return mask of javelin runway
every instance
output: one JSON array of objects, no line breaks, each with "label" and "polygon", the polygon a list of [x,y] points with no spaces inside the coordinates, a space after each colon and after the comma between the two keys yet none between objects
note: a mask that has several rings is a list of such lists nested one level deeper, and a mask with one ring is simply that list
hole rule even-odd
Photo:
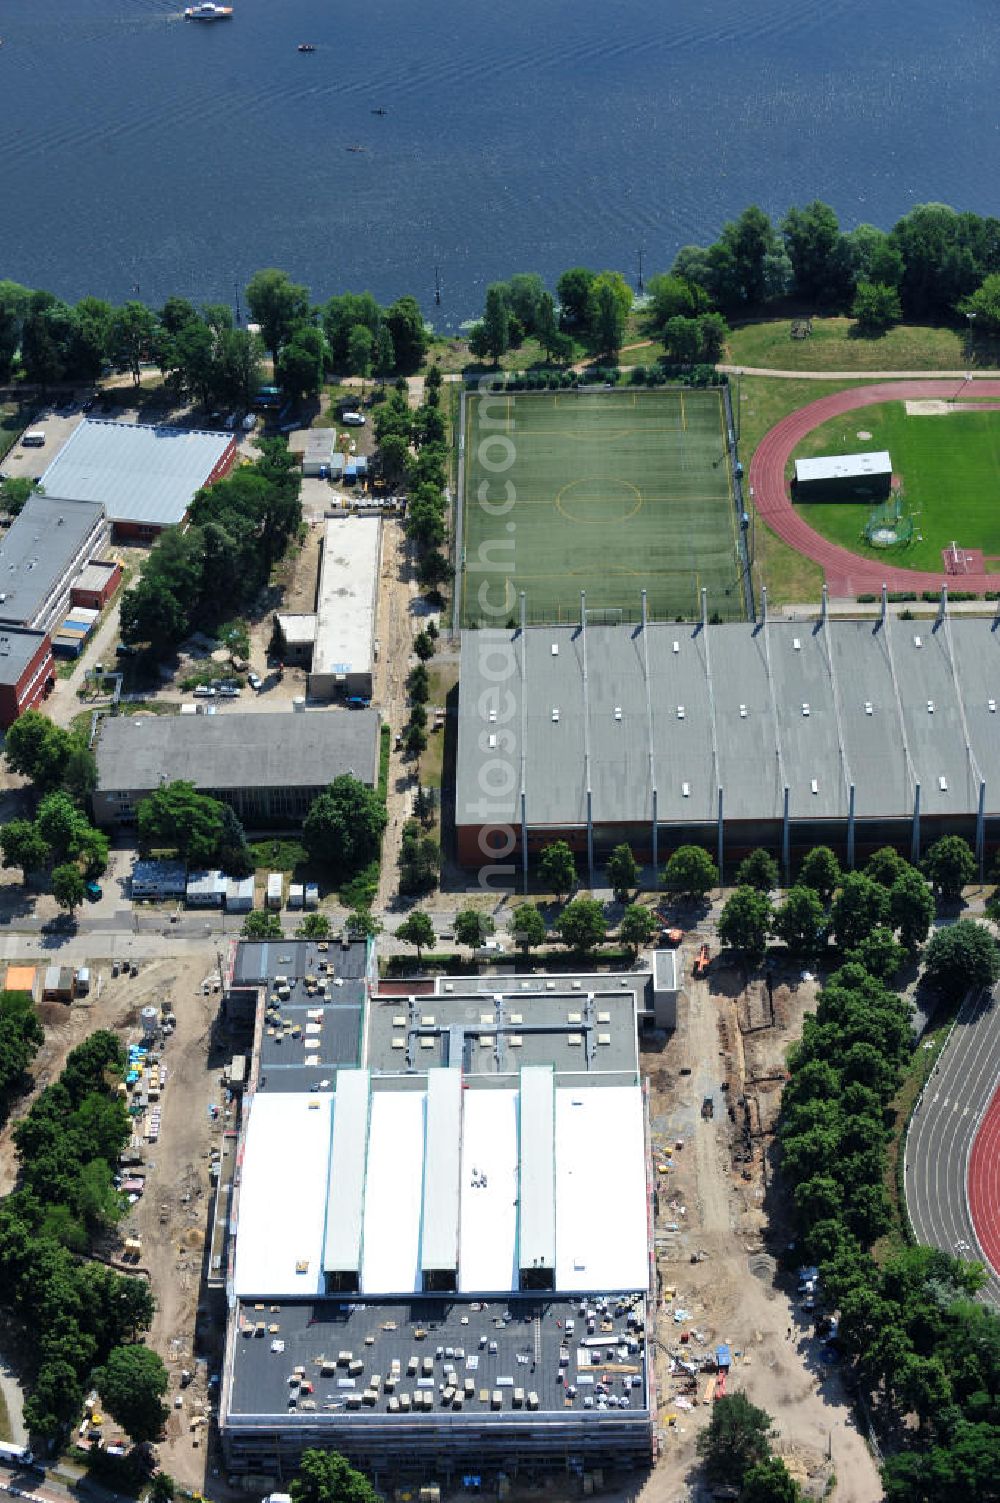
[{"label": "javelin runway", "polygon": [[[993,1100],[1000,1077],[1000,1003],[988,994],[967,1002],[962,1007],[948,1043],[922,1093],[907,1135],[905,1159],[905,1184],[907,1208],[917,1240],[963,1258],[981,1259],[989,1275],[982,1293],[995,1307],[1000,1307],[1000,1270],[988,1260],[975,1227],[969,1199],[969,1168],[977,1131]],[[997,1257],[997,1248],[985,1234],[991,1215],[977,1203],[973,1209],[990,1251]],[[981,1192],[989,1194],[989,1183],[980,1168],[975,1181]],[[993,1226],[1000,1211],[992,1207]],[[983,1162],[981,1147],[975,1158]]]}]

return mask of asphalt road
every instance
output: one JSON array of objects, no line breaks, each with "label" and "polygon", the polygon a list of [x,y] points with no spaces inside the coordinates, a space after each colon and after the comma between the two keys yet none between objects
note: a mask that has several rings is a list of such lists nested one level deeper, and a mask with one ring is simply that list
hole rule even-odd
[{"label": "asphalt road", "polygon": [[918,1241],[962,1257],[983,1260],[989,1275],[982,1295],[1000,1309],[1000,1271],[990,1267],[977,1238],[969,1208],[967,1189],[969,1158],[977,1130],[1000,1080],[1000,1006],[996,993],[968,1000],[961,1009],[948,1042],[918,1101],[907,1137],[905,1155],[905,1184],[908,1213]]}]

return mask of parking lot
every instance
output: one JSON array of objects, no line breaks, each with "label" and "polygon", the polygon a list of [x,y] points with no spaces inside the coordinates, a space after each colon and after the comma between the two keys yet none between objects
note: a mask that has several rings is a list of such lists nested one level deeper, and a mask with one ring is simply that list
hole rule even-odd
[{"label": "parking lot", "polygon": [[47,408],[27,425],[27,431],[42,430],[45,434],[45,444],[39,447],[25,447],[19,438],[3,460],[2,471],[5,478],[22,478],[39,479],[85,416],[78,406],[72,414],[64,414]]}]

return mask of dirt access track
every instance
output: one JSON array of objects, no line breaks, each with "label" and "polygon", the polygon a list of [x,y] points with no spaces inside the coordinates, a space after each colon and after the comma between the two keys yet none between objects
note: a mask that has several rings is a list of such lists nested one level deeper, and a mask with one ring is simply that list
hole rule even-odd
[{"label": "dirt access track", "polygon": [[[852,597],[860,593],[878,594],[884,582],[890,590],[939,590],[948,581],[944,572],[915,571],[860,557],[816,533],[793,507],[785,481],[785,470],[792,453],[806,435],[827,420],[864,407],[897,400],[955,399],[966,383],[940,379],[897,381],[851,389],[819,399],[790,414],[766,434],[751,460],[749,483],[759,517],[793,549],[823,567],[831,596]],[[1000,574],[962,574],[962,588],[977,591],[1000,589]],[[1000,380],[975,380],[974,392],[977,397],[1000,397]]]},{"label": "dirt access track", "polygon": [[654,1331],[659,1459],[638,1494],[639,1503],[705,1503],[712,1495],[697,1458],[696,1441],[711,1417],[715,1346],[729,1344],[733,1360],[727,1392],[741,1391],[774,1418],[775,1447],[810,1499],[824,1497],[835,1476],[837,1503],[877,1503],[883,1494],[877,1467],[857,1427],[837,1366],[814,1333],[813,1318],[794,1299],[794,1279],[778,1273],[773,1251],[788,1240],[779,1197],[770,1185],[772,1137],[786,1075],[787,1046],[800,1036],[803,1016],[815,1007],[816,983],[793,974],[769,988],[731,969],[715,968],[706,982],[691,980],[688,997],[680,999],[677,1031],[661,1046],[642,1050],[642,1074],[648,1079],[651,1145],[657,1192],[654,1230],[657,1290]]}]

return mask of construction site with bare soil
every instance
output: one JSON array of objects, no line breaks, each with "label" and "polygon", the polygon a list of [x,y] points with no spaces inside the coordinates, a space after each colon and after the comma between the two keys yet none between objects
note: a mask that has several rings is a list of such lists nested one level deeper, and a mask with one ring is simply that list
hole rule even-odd
[{"label": "construction site with bare soil", "polygon": [[[114,1267],[149,1281],[157,1309],[147,1341],[163,1358],[170,1374],[169,1417],[158,1451],[160,1465],[183,1486],[200,1491],[206,1484],[206,1448],[211,1398],[212,1311],[204,1290],[205,1245],[216,1179],[225,1169],[232,1104],[222,1078],[228,1055],[215,1041],[219,998],[218,955],[213,946],[204,943],[167,959],[145,961],[135,966],[104,961],[90,964],[90,994],[68,1001],[41,1001],[37,1010],[46,1034],[33,1069],[35,1086],[0,1133],[0,1186],[4,1195],[14,1188],[18,1166],[12,1131],[39,1091],[57,1079],[71,1050],[99,1028],[115,1032],[129,1053],[133,1131],[131,1143],[122,1156],[122,1192],[129,1206],[120,1223],[97,1246],[94,1254]],[[78,1444],[127,1442],[115,1425],[91,1406],[76,1438]]]},{"label": "construction site with bare soil", "polygon": [[704,979],[692,978],[679,1002],[677,1028],[660,1050],[645,1050],[641,1062],[650,1084],[650,1117],[655,1196],[657,1462],[640,1492],[645,1503],[679,1503],[713,1497],[699,1466],[696,1443],[717,1397],[740,1390],[772,1416],[776,1433],[774,1448],[810,1499],[833,1495],[842,1503],[876,1503],[883,1495],[876,1463],[858,1429],[833,1353],[815,1336],[812,1316],[795,1297],[795,1278],[779,1268],[790,1234],[772,1184],[774,1136],[789,1047],[801,1034],[803,1016],[815,1006],[817,982],[806,973],[779,974],[748,984],[741,972],[715,964]]}]

